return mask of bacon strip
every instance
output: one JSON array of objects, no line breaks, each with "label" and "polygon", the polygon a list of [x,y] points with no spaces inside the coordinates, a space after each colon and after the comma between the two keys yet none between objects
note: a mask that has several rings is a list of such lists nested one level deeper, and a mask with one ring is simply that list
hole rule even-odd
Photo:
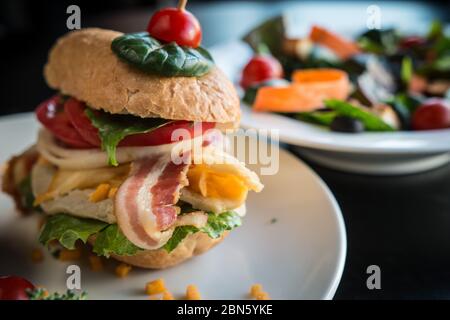
[{"label": "bacon strip", "polygon": [[115,212],[119,226],[126,237],[136,245],[144,249],[155,249],[160,247],[172,236],[173,226],[177,217],[177,209],[174,205],[178,201],[181,188],[187,184],[186,174],[190,164],[190,152],[186,152],[183,156],[183,161],[179,164],[172,162],[169,154],[162,154],[139,160],[132,164],[132,174],[121,186],[116,194],[115,205]]}]

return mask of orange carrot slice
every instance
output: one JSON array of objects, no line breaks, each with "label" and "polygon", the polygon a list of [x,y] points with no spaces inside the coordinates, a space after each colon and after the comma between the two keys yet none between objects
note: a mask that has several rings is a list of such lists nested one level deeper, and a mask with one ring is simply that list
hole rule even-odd
[{"label": "orange carrot slice", "polygon": [[356,43],[344,38],[339,35],[319,26],[313,26],[310,33],[309,38],[314,42],[322,45],[333,51],[336,55],[342,59],[346,59],[356,54],[361,53]]},{"label": "orange carrot slice", "polygon": [[341,70],[335,69],[320,68],[316,69],[306,69],[294,71],[292,78],[294,85],[303,87],[304,90],[313,91],[323,99],[329,99],[334,98],[343,100],[347,99],[350,89],[350,84],[347,73]]},{"label": "orange carrot slice", "polygon": [[295,86],[290,86],[286,87],[264,87],[259,89],[253,106],[253,111],[267,111],[288,113],[291,112],[303,112],[312,111],[319,108],[322,104],[322,100],[316,98],[313,94]]},{"label": "orange carrot slice", "polygon": [[293,73],[293,84],[286,87],[264,87],[259,89],[253,106],[253,111],[268,111],[285,113],[304,112],[313,111],[319,109],[323,106],[323,100],[332,98],[345,100],[348,96],[349,90],[349,82],[347,74],[341,70],[333,69],[307,69],[303,70],[298,70]]}]

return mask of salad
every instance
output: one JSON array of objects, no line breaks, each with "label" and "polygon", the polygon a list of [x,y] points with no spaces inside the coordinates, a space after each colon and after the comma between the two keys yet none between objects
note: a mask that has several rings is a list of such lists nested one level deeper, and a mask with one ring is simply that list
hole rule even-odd
[{"label": "salad", "polygon": [[328,128],[333,131],[354,133],[366,131],[429,130],[450,128],[450,36],[445,33],[444,25],[437,21],[431,23],[428,32],[420,35],[405,34],[394,28],[384,29],[374,29],[363,32],[354,39],[348,39],[332,31],[317,25],[312,26],[307,36],[296,39],[288,39],[283,17],[276,17],[251,30],[244,38],[254,51],[254,55],[242,70],[240,85],[244,91],[243,101],[252,107],[254,112],[273,112]]}]

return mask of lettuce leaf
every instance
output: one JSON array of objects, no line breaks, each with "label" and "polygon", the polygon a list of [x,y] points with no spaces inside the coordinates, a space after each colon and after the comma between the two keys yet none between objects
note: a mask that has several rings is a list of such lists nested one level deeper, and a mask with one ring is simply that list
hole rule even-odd
[{"label": "lettuce leaf", "polygon": [[241,218],[236,212],[232,211],[228,211],[217,215],[213,213],[208,213],[208,219],[207,223],[204,227],[200,228],[193,226],[181,226],[176,228],[172,236],[167,243],[162,247],[169,253],[173,250],[189,235],[197,232],[201,232],[205,233],[210,237],[214,239],[219,238],[225,231],[233,229],[241,225]]},{"label": "lettuce leaf", "polygon": [[106,151],[108,155],[108,164],[110,165],[117,166],[116,151],[119,142],[129,135],[148,133],[174,121],[157,118],[141,118],[129,115],[115,115],[86,108],[85,113],[90,120],[93,126],[99,130],[99,135],[102,145],[102,150]]},{"label": "lettuce leaf", "polygon": [[[142,249],[130,242],[120,230],[117,224],[108,224],[104,222],[91,219],[80,218],[63,214],[59,214],[49,217],[40,235],[39,240],[43,245],[47,245],[51,240],[58,240],[61,245],[68,249],[74,249],[77,240],[81,240],[85,243],[90,236],[96,235],[96,240],[93,248],[93,252],[100,256],[104,256],[108,257],[112,254],[121,255],[134,255]],[[193,226],[182,226],[175,228],[173,235],[163,247],[169,253],[175,249],[188,235],[198,232],[206,233],[210,237],[214,239],[219,238],[225,231],[233,229],[241,225],[241,218],[235,211],[228,211],[220,214],[208,213],[208,219],[207,223],[204,227],[200,228]]]},{"label": "lettuce leaf", "polygon": [[58,214],[53,216],[49,217],[39,237],[39,241],[44,245],[48,245],[49,242],[53,240],[58,240],[61,245],[68,249],[75,249],[75,244],[78,239],[85,243],[90,236],[99,232],[109,224],[101,221],[90,219],[82,219],[64,214]]},{"label": "lettuce leaf", "polygon": [[100,232],[98,234],[93,248],[93,252],[100,256],[108,257],[112,254],[127,256],[134,255],[142,249],[136,246],[126,238],[119,228],[117,224],[112,224],[107,227]]},{"label": "lettuce leaf", "polygon": [[169,253],[175,249],[189,234],[192,234],[198,232],[199,230],[197,227],[193,226],[182,226],[175,228],[175,229],[169,241],[162,247]]},{"label": "lettuce leaf", "polygon": [[219,238],[225,231],[233,229],[241,225],[241,218],[236,212],[232,211],[228,211],[217,215],[213,213],[208,213],[208,219],[207,223],[204,227],[199,230],[205,233],[210,237],[214,239]]},{"label": "lettuce leaf", "polygon": [[63,214],[59,214],[49,217],[40,235],[39,240],[42,244],[46,245],[53,240],[58,240],[61,245],[66,248],[71,250],[75,249],[76,241],[80,240],[85,243],[90,236],[96,235],[96,239],[93,250],[97,255],[109,257],[110,254],[123,255],[134,255],[141,249],[137,247],[125,237],[116,224],[110,224],[96,220],[76,217]]}]

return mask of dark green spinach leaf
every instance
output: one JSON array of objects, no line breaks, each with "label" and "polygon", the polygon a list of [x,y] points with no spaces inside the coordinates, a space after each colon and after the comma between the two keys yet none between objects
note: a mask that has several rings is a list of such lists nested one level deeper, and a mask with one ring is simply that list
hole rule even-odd
[{"label": "dark green spinach leaf", "polygon": [[113,40],[111,47],[113,52],[121,59],[145,72],[170,77],[176,76],[199,77],[208,73],[212,68],[214,64],[212,57],[205,49],[200,47],[196,48],[182,47],[173,42],[165,44],[153,38],[147,33],[138,33],[126,34]]},{"label": "dark green spinach leaf", "polygon": [[244,36],[243,40],[249,44],[256,53],[262,44],[266,46],[269,50],[271,54],[278,58],[284,55],[282,47],[282,42],[285,35],[285,29],[284,20],[282,16],[278,16],[265,22],[251,30],[248,34]]},{"label": "dark green spinach leaf", "polygon": [[370,52],[376,54],[386,54],[388,55],[393,54],[397,51],[400,38],[399,34],[396,30],[392,28],[383,29],[382,30],[374,29],[369,30],[358,36],[357,41],[359,46],[366,52]]}]

